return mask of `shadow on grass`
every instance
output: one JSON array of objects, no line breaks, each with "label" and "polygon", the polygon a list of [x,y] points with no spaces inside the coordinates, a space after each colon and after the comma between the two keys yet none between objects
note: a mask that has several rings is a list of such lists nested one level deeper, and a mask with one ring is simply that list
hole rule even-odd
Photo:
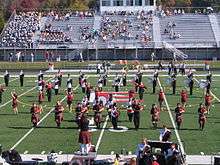
[{"label": "shadow on grass", "polygon": [[17,116],[14,114],[0,114],[0,116]]},{"label": "shadow on grass", "polygon": [[16,129],[30,129],[34,127],[31,126],[11,126],[7,128]]},{"label": "shadow on grass", "polygon": [[59,128],[56,126],[38,126],[37,129],[71,129],[77,130],[79,128],[77,127],[62,127],[62,126]]}]

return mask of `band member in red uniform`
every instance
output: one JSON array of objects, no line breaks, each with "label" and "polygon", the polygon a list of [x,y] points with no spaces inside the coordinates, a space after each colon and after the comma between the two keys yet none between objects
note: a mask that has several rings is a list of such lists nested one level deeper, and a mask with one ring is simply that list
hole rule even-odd
[{"label": "band member in red uniform", "polygon": [[198,109],[199,119],[199,129],[203,130],[207,119],[206,116],[207,111],[204,105],[201,103]]},{"label": "band member in red uniform", "polygon": [[112,106],[111,113],[111,120],[113,127],[113,129],[118,129],[118,123],[117,125],[119,114],[117,107],[117,105],[115,102]]},{"label": "band member in red uniform", "polygon": [[67,103],[69,111],[71,111],[72,107],[72,102],[74,97],[72,92],[70,92],[66,91],[67,99]]},{"label": "band member in red uniform", "polygon": [[31,118],[31,122],[32,122],[34,127],[36,127],[38,122],[40,121],[40,114],[42,111],[41,107],[36,105],[34,102],[31,108],[30,113],[32,114]]},{"label": "band member in red uniform", "polygon": [[206,93],[205,98],[205,104],[208,115],[209,114],[211,106],[212,100],[212,96],[208,93]]},{"label": "band member in red uniform", "polygon": [[2,95],[5,90],[2,85],[1,87],[0,85],[0,103],[2,103]]},{"label": "band member in red uniform", "polygon": [[183,107],[187,106],[186,105],[187,99],[188,101],[188,96],[187,91],[183,90],[182,89],[180,96],[181,94],[181,102]]},{"label": "band member in red uniform", "polygon": [[41,105],[44,99],[44,95],[43,91],[40,90],[38,96],[38,103]]},{"label": "band member in red uniform", "polygon": [[133,99],[135,96],[135,91],[133,90],[129,90],[128,94],[129,92],[129,101]]},{"label": "band member in red uniform", "polygon": [[165,95],[162,89],[161,88],[158,96],[159,107],[161,111],[162,109],[162,107],[164,100]]},{"label": "band member in red uniform", "polygon": [[102,120],[102,114],[101,114],[104,109],[104,107],[102,101],[98,102],[98,100],[94,106],[93,105],[94,117],[94,121],[98,129],[100,128]]},{"label": "band member in red uniform", "polygon": [[59,87],[61,87],[62,81],[63,73],[59,70],[57,74],[57,76],[59,83]]},{"label": "band member in red uniform", "polygon": [[79,123],[82,115],[81,111],[82,113],[82,104],[81,103],[77,103],[77,105],[75,109],[76,117],[75,115],[75,120],[79,128],[79,124],[81,123]]},{"label": "band member in red uniform", "polygon": [[11,92],[12,100],[12,107],[15,114],[18,114],[18,108],[17,110],[18,103],[17,98],[18,100],[18,97],[16,93],[17,92]]},{"label": "band member in red uniform", "polygon": [[134,125],[136,130],[139,129],[140,121],[140,111],[144,110],[143,109],[143,107],[141,107],[141,106],[136,99],[132,104],[132,108],[134,112],[134,121],[133,119]]},{"label": "band member in red uniform", "polygon": [[48,82],[46,86],[46,90],[48,99],[48,102],[51,102],[52,98],[52,83],[50,82]]},{"label": "band member in red uniform", "polygon": [[108,99],[105,106],[106,106],[107,111],[109,118],[110,122],[111,120],[111,110],[114,103],[113,100],[113,95],[110,93],[108,97]]},{"label": "band member in red uniform", "polygon": [[160,116],[160,109],[155,105],[157,104],[153,104],[151,109],[151,113],[150,111],[152,117],[151,121],[152,119],[152,124],[156,129],[157,125],[158,120],[159,122]]},{"label": "band member in red uniform", "polygon": [[130,123],[131,122],[132,122],[134,114],[134,112],[131,105],[130,104],[127,108],[127,115]]},{"label": "band member in red uniform", "polygon": [[178,131],[180,128],[181,124],[183,120],[183,114],[185,111],[185,110],[182,106],[181,108],[181,104],[179,103],[177,103],[177,107],[175,108],[176,120]]},{"label": "band member in red uniform", "polygon": [[100,78],[98,79],[97,86],[100,92],[101,90],[102,92],[103,82],[104,84],[103,78],[100,74]]},{"label": "band member in red uniform", "polygon": [[61,105],[60,101],[57,101],[54,111],[55,113],[55,119],[58,129],[60,127],[61,123],[63,120],[63,114],[64,108],[62,104]]}]

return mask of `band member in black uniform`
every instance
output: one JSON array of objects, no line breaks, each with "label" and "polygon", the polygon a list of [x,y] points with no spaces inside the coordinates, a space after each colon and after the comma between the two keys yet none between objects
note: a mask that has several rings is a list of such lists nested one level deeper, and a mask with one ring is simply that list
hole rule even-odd
[{"label": "band member in black uniform", "polygon": [[90,99],[90,95],[93,89],[93,88],[90,83],[87,83],[86,88],[86,94],[88,101]]},{"label": "band member in black uniform", "polygon": [[172,79],[171,84],[171,85],[173,89],[173,95],[175,95],[176,91],[176,74],[173,74],[171,78]]},{"label": "band member in black uniform", "polygon": [[158,63],[158,70],[162,70],[163,68],[162,62],[160,60]]},{"label": "band member in black uniform", "polygon": [[212,74],[209,70],[209,72],[206,77],[207,81],[209,81],[211,84],[212,80]]},{"label": "band member in black uniform", "polygon": [[139,75],[135,75],[134,80],[135,88],[135,92],[138,92],[139,81],[138,76]]},{"label": "band member in black uniform", "polygon": [[22,69],[19,76],[20,80],[20,86],[23,87],[24,79],[24,74]]},{"label": "band member in black uniform", "polygon": [[116,103],[115,102],[112,106],[111,111],[111,120],[113,127],[113,129],[118,129],[118,123],[117,125],[119,114],[119,112],[118,112]]},{"label": "band member in black uniform", "polygon": [[118,74],[116,74],[116,77],[115,77],[113,86],[115,87],[115,92],[119,92],[119,88],[121,81],[120,76],[119,78]]},{"label": "band member in black uniform", "polygon": [[54,83],[54,88],[53,86],[55,93],[55,95],[58,95],[59,91],[59,83],[60,85],[58,78],[59,77],[57,77]]},{"label": "band member in black uniform", "polygon": [[63,75],[61,71],[59,70],[57,74],[57,77],[59,81],[59,87],[61,87],[62,81],[62,77]]},{"label": "band member in black uniform", "polygon": [[123,73],[122,78],[123,86],[127,86],[127,74],[125,73]]},{"label": "band member in black uniform", "polygon": [[114,102],[113,101],[113,95],[111,94],[109,94],[108,100],[106,104],[106,106],[108,114],[110,120],[111,122],[111,110],[113,106]]},{"label": "band member in black uniform", "polygon": [[40,69],[40,71],[38,75],[38,81],[43,80],[44,76],[44,75]]},{"label": "band member in black uniform", "polygon": [[104,87],[107,86],[107,81],[108,75],[105,73],[102,78],[103,78],[103,85]]},{"label": "band member in black uniform", "polygon": [[2,95],[5,90],[4,90],[3,86],[0,86],[0,103],[2,103]]},{"label": "band member in black uniform", "polygon": [[4,76],[4,78],[5,86],[8,87],[9,83],[10,74],[9,74],[7,70],[6,69]]},{"label": "band member in black uniform", "polygon": [[137,73],[138,81],[138,85],[140,85],[142,81],[142,78],[143,74],[140,69],[139,69]]},{"label": "band member in black uniform", "polygon": [[100,91],[102,91],[102,89],[104,81],[102,76],[100,74],[100,79],[99,77],[97,84],[99,92]]},{"label": "band member in black uniform", "polygon": [[136,130],[139,129],[140,121],[140,111],[143,109],[140,105],[136,99],[132,104],[132,108],[134,112],[134,120],[133,118],[134,125]]},{"label": "band member in black uniform", "polygon": [[180,71],[182,75],[185,75],[185,71],[186,67],[185,63],[183,62],[180,67]]},{"label": "band member in black uniform", "polygon": [[73,81],[71,77],[70,79],[70,74],[68,74],[67,85],[67,91],[70,92],[72,91],[72,87]]},{"label": "band member in black uniform", "polygon": [[193,93],[194,80],[193,79],[189,79],[189,85],[190,91],[190,95],[194,94]]},{"label": "band member in black uniform", "polygon": [[86,93],[86,88],[87,80],[84,76],[81,80],[81,85],[82,93],[86,94],[84,93]]},{"label": "band member in black uniform", "polygon": [[155,70],[152,83],[153,85],[153,94],[155,94],[156,90],[157,82],[159,74],[158,71]]},{"label": "band member in black uniform", "polygon": [[171,62],[169,62],[168,67],[168,75],[171,75],[172,66],[170,65],[172,65]]},{"label": "band member in black uniform", "polygon": [[181,124],[183,120],[183,114],[185,111],[183,107],[182,107],[180,103],[177,103],[177,107],[175,108],[176,120],[178,131],[180,128]]},{"label": "band member in black uniform", "polygon": [[[130,104],[130,102],[127,108],[127,115],[130,123],[131,121],[132,123],[134,111],[133,110]],[[133,100],[129,101],[132,102],[132,101]]]},{"label": "band member in black uniform", "polygon": [[84,75],[80,70],[78,81],[80,86],[81,86],[81,83],[84,76]]},{"label": "band member in black uniform", "polygon": [[208,79],[206,83],[207,84],[206,87],[206,93],[209,94],[210,94],[211,84],[211,83]]}]

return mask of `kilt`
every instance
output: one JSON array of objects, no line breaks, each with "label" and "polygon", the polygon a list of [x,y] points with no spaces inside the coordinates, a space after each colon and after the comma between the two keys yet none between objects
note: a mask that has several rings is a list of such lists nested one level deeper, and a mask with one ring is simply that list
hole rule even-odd
[{"label": "kilt", "polygon": [[80,131],[79,136],[78,142],[82,144],[90,144],[91,142],[91,133],[88,131]]},{"label": "kilt", "polygon": [[68,100],[67,99],[67,104],[70,105],[72,104],[72,101]]},{"label": "kilt", "polygon": [[17,102],[13,102],[12,105],[13,108],[15,108],[19,105],[18,104]]}]

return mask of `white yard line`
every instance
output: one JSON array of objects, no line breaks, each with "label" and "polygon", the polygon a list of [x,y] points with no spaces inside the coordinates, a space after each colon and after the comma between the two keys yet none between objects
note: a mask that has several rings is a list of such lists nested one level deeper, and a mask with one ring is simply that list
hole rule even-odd
[{"label": "white yard line", "polygon": [[[175,122],[173,118],[172,113],[169,106],[166,96],[165,94],[164,97],[165,95],[164,100],[166,105],[169,115],[170,118],[175,131],[176,136],[179,144],[180,146],[181,152],[182,150],[183,155],[186,154],[181,140],[180,136],[176,127]],[[159,79],[158,77],[158,83],[160,87],[160,89],[164,90],[163,89],[163,88]]]},{"label": "white yard line", "polygon": [[[9,81],[9,83],[14,81],[20,78],[18,77],[16,78],[15,78]],[[0,85],[4,85],[6,83],[4,83],[0,84]]]},{"label": "white yard line", "polygon": [[[35,127],[33,127],[20,139],[19,140],[10,150],[12,150],[16,148],[26,137],[34,131]],[[54,108],[53,108],[40,120],[37,124],[37,126],[43,122],[54,110]],[[61,101],[61,103],[66,99],[66,95]],[[76,90],[79,86],[78,84],[73,90]]]},{"label": "white yard line", "polygon": [[97,142],[95,150],[96,150],[97,153],[99,148],[104,132],[108,122],[109,117],[108,114],[105,120],[105,122],[103,126],[100,134]]},{"label": "white yard line", "polygon": [[[25,95],[33,90],[39,86],[36,86],[23,93],[19,95],[18,94],[18,98],[19,98]],[[1,105],[0,104],[0,108],[1,108],[7,105],[12,102],[12,99],[10,100],[5,103]],[[54,78],[51,78],[46,81],[48,81]]]},{"label": "white yard line", "polygon": [[[220,103],[220,99],[211,91],[210,90],[210,94]],[[194,79],[199,85],[199,80],[195,78]]]}]

